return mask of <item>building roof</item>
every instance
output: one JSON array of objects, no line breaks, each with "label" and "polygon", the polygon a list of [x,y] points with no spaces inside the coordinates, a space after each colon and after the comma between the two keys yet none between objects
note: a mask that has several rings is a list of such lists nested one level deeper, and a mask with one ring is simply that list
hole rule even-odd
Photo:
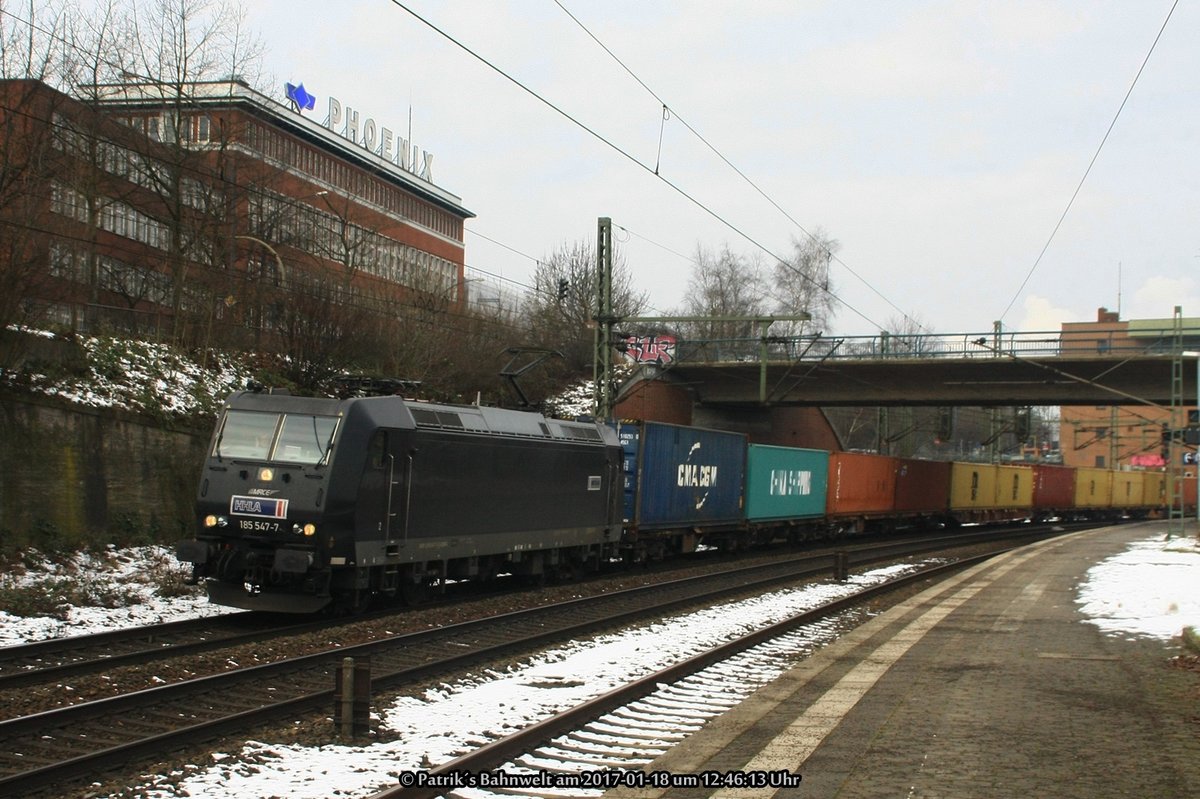
[{"label": "building roof", "polygon": [[177,104],[182,100],[186,105],[198,108],[238,107],[276,127],[318,146],[439,207],[464,219],[476,216],[464,207],[460,197],[373,151],[237,80],[187,83],[181,87],[163,82],[132,82],[94,86],[101,106],[109,110],[151,110]]}]

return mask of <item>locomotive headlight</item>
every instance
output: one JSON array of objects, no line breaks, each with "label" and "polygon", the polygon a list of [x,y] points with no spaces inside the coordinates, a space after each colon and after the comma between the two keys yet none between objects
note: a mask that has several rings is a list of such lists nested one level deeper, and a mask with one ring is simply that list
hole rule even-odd
[{"label": "locomotive headlight", "polygon": [[262,482],[270,482],[273,478],[273,469],[269,468],[261,468],[258,472],[258,480]]},{"label": "locomotive headlight", "polygon": [[226,527],[228,524],[228,519],[223,516],[209,515],[204,518],[203,523],[206,528],[219,527]]},{"label": "locomotive headlight", "polygon": [[297,534],[302,534],[308,538],[316,534],[316,525],[312,523],[308,523],[301,525],[297,523],[293,527],[293,532]]}]

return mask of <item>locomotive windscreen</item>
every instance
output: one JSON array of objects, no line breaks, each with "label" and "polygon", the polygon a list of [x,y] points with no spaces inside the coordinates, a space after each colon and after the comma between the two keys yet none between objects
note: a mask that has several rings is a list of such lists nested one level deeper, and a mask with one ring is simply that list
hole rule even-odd
[{"label": "locomotive windscreen", "polygon": [[284,414],[237,410],[228,410],[213,455],[223,458],[265,460],[287,463],[314,465],[324,462],[329,452],[338,421],[338,417],[303,414]]}]

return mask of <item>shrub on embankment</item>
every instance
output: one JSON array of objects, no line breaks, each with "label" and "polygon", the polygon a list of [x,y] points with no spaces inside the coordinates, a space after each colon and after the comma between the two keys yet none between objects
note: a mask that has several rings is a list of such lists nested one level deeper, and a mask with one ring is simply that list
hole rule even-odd
[{"label": "shrub on embankment", "polygon": [[32,547],[47,552],[171,542],[189,534],[196,483],[215,413],[224,397],[257,374],[252,368],[211,352],[200,358],[158,344],[110,338],[54,340],[54,345],[31,349],[37,354],[0,374],[0,558],[11,557]]}]

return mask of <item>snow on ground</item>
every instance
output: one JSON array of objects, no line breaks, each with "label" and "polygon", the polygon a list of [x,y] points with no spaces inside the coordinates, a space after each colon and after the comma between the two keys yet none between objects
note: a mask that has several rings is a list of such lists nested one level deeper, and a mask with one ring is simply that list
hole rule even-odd
[{"label": "snow on ground", "polygon": [[[449,760],[487,740],[497,738],[724,642],[828,601],[918,567],[901,565],[877,569],[852,577],[849,581],[789,589],[668,619],[638,629],[581,640],[547,651],[506,672],[489,671],[431,691],[418,698],[402,698],[380,710],[379,724],[396,733],[396,740],[364,746],[330,745],[314,748],[248,741],[239,753],[218,755],[214,764],[186,777],[177,788],[156,776],[148,778],[137,795],[160,799],[182,796],[219,796],[228,799],[364,796],[396,784],[399,771],[416,771]],[[780,658],[772,671],[761,675],[762,685],[790,666],[794,653]],[[828,626],[813,637],[827,641],[837,634]]]},{"label": "snow on ground", "polygon": [[[253,371],[244,365],[240,357],[208,352],[202,365],[188,355],[163,344],[116,338],[81,337],[76,339],[85,354],[87,366],[86,373],[72,376],[28,374],[22,376],[29,391],[61,397],[77,404],[92,407],[113,407],[138,412],[178,414],[213,414],[230,392],[245,386]],[[49,334],[25,330],[38,336]],[[6,376],[0,371],[0,381]]]},{"label": "snow on ground", "polygon": [[1124,634],[1128,638],[1147,637],[1166,641],[1180,635],[1183,628],[1190,626],[1200,629],[1200,550],[1194,537],[1179,537],[1169,540],[1161,535],[1133,543],[1126,551],[1108,558],[1090,569],[1079,589],[1078,600],[1080,611],[1105,633]]},{"label": "snow on ground", "polygon": [[[658,622],[645,628],[576,642],[545,653],[503,673],[487,672],[381,708],[376,723],[396,733],[393,741],[362,746],[331,745],[309,748],[250,741],[239,752],[219,754],[183,775],[147,775],[137,793],[157,799],[187,795],[239,799],[362,796],[396,783],[396,773],[446,761],[473,745],[605,691],[634,676],[651,673],[702,648],[891,575],[893,570],[874,570],[843,585],[833,584],[790,590]],[[1111,634],[1169,641],[1188,625],[1200,626],[1200,549],[1192,538],[1167,541],[1160,535],[1130,544],[1127,550],[1092,567],[1078,589],[1077,603],[1090,622]],[[66,620],[23,618],[0,612],[0,645],[55,636],[218,612],[199,599],[155,596],[150,565],[170,555],[158,547],[107,553],[101,558],[113,580],[141,597],[139,605],[114,609],[69,607]],[[50,582],[72,567],[62,566],[0,577],[0,584]],[[99,570],[101,563],[87,560],[81,568]],[[778,671],[789,666],[781,659]],[[167,783],[179,779],[178,789]]]},{"label": "snow on ground", "polygon": [[[11,591],[24,590],[42,592],[50,600],[39,604],[53,607],[52,615],[14,615],[11,608],[0,608],[0,647],[71,635],[81,635],[126,627],[146,625],[227,613],[229,609],[210,605],[200,588],[184,596],[175,594],[191,567],[179,564],[169,548],[150,546],[118,550],[111,548],[102,554],[77,553],[59,562],[33,553],[27,554],[26,561],[36,565],[15,567],[0,576],[0,589]],[[173,589],[165,596],[159,591],[164,584]]]}]

